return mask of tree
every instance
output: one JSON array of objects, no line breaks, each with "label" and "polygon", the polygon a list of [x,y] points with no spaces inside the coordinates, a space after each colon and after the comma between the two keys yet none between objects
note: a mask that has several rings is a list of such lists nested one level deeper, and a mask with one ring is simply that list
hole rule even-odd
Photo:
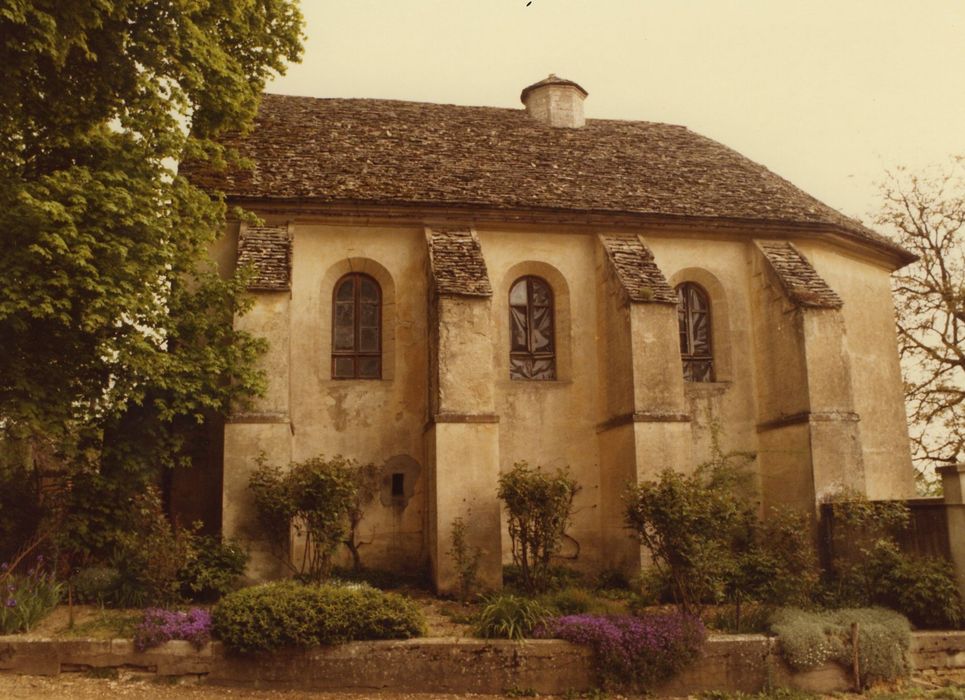
[{"label": "tree", "polygon": [[896,232],[900,243],[919,257],[918,261],[894,275],[899,348],[905,375],[905,393],[916,466],[920,472],[929,473],[933,466],[965,459],[965,175],[963,159],[957,157],[943,173],[934,169],[917,174],[898,169],[882,187],[883,206],[875,222]]},{"label": "tree", "polygon": [[242,278],[221,279],[208,259],[210,247],[224,227],[226,209],[222,200],[200,190],[176,171],[176,162],[187,157],[221,167],[232,158],[216,141],[225,131],[243,129],[252,121],[266,79],[300,56],[301,17],[294,0],[98,0],[94,2],[57,2],[53,0],[0,0],[0,281],[0,440],[29,447],[55,453],[59,462],[135,485],[184,460],[187,435],[210,415],[225,412],[230,402],[259,392],[263,379],[253,366],[261,342],[232,328],[232,317],[245,309]]}]

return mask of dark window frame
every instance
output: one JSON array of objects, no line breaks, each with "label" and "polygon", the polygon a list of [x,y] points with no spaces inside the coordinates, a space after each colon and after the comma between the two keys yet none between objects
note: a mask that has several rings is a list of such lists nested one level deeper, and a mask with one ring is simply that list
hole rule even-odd
[{"label": "dark window frame", "polygon": [[[510,376],[511,380],[532,381],[555,381],[557,377],[556,324],[556,308],[554,291],[549,282],[543,278],[535,275],[525,275],[513,281],[509,288],[509,342]],[[526,283],[526,297],[525,316],[526,350],[513,350],[513,340],[515,328],[513,309],[525,308],[512,302],[513,290],[521,283]],[[534,309],[548,308],[550,328],[550,350],[539,351],[534,349]],[[526,376],[517,362],[534,362],[540,360],[549,361],[550,367],[544,376]],[[541,285],[545,290],[549,302],[545,308],[533,303],[534,296],[533,289],[534,284]]]},{"label": "dark window frame", "polygon": [[[702,286],[693,282],[684,282],[676,286],[678,314],[678,331],[683,372],[685,381],[694,382],[715,382],[715,374],[712,307],[710,296]],[[694,350],[698,325],[695,320],[701,313],[707,317],[703,326],[706,333],[705,341],[707,352],[699,353]],[[703,304],[704,310],[692,308],[692,294],[698,296]]]},{"label": "dark window frame", "polygon": [[[382,335],[383,327],[383,295],[381,286],[376,279],[369,275],[359,272],[351,272],[340,277],[333,288],[331,308],[332,315],[331,352],[331,378],[337,380],[378,380],[382,379],[383,349]],[[373,351],[360,351],[361,321],[361,291],[363,279],[370,281],[375,287],[377,294],[377,349]],[[337,304],[338,293],[344,283],[350,279],[354,282],[353,301],[353,350],[336,350],[336,337],[338,326]],[[375,376],[359,376],[360,361],[365,358],[377,358],[377,372]],[[339,376],[336,372],[336,361],[342,358],[353,358],[353,374],[349,376]]]}]

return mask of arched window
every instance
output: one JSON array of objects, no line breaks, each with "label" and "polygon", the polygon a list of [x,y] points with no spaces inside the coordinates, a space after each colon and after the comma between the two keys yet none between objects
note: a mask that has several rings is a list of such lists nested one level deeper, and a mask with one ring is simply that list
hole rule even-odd
[{"label": "arched window", "polygon": [[525,276],[514,282],[510,289],[509,299],[510,313],[510,375],[512,379],[554,380],[556,376],[553,293],[547,282],[536,276]]},{"label": "arched window", "polygon": [[333,297],[332,376],[336,379],[381,379],[381,290],[377,282],[370,276],[359,273],[351,273],[342,277],[335,286]]},{"label": "arched window", "polygon": [[702,288],[693,283],[684,283],[677,286],[679,334],[684,377],[685,381],[698,382],[710,382],[714,380],[713,371],[710,306],[708,296]]}]

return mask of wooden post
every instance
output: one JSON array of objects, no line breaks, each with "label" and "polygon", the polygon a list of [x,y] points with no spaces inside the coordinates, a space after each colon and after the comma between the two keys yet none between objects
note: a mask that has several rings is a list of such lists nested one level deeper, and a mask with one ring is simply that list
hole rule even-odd
[{"label": "wooden post", "polygon": [[937,471],[942,480],[951,558],[960,595],[965,599],[965,463],[937,467]]},{"label": "wooden post", "polygon": [[859,626],[857,622],[852,622],[851,627],[852,657],[855,690],[861,692],[860,665]]}]

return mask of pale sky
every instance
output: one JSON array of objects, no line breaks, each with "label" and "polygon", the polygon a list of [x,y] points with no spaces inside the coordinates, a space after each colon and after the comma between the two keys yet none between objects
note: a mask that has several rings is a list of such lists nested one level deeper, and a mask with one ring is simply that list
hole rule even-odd
[{"label": "pale sky", "polygon": [[270,92],[321,97],[365,97],[518,108],[520,89],[552,73],[577,82],[590,93],[585,103],[586,117],[677,123],[719,141],[762,164],[839,210],[868,222],[878,203],[877,184],[894,166],[922,167],[965,152],[965,0],[531,0],[426,0],[302,0],[307,25],[304,60],[268,86]]}]

